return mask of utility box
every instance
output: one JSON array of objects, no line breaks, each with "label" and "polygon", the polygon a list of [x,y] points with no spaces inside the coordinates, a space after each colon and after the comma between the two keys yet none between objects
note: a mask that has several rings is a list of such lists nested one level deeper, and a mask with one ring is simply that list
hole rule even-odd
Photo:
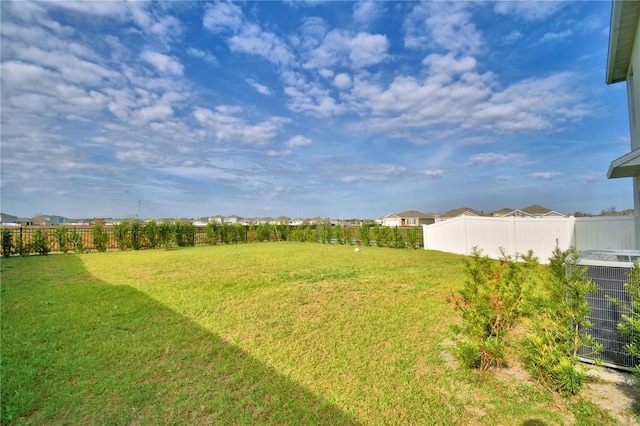
[{"label": "utility box", "polygon": [[583,348],[579,354],[584,361],[593,362],[594,358],[598,358],[607,366],[620,369],[630,370],[636,365],[640,364],[640,359],[629,355],[624,348],[630,341],[629,337],[622,336],[617,327],[622,320],[623,311],[620,307],[608,300],[607,296],[617,299],[629,305],[631,301],[631,296],[624,286],[627,281],[634,262],[640,261],[640,250],[591,250],[579,252],[578,265],[586,267],[585,276],[597,285],[597,292],[586,297],[591,309],[590,320],[593,326],[588,332],[599,343],[603,346],[602,352],[597,354],[590,354],[593,348]]}]

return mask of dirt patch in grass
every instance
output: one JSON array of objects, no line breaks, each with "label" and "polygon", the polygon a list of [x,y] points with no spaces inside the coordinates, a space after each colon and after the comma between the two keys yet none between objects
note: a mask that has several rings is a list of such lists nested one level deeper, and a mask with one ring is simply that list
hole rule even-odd
[{"label": "dirt patch in grass", "polygon": [[600,407],[606,410],[623,425],[640,426],[640,379],[633,377],[631,374],[604,368],[594,367],[589,369],[589,380],[582,393],[585,398]]}]

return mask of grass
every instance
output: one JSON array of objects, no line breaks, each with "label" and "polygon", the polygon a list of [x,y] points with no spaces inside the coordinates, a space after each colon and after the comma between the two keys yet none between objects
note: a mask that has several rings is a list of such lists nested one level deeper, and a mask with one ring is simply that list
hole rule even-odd
[{"label": "grass", "polygon": [[365,248],[355,254],[352,247],[297,243],[265,243],[147,251],[3,259],[1,264],[2,424],[325,424],[329,425],[402,424],[608,424],[612,418],[581,399],[564,400],[531,383],[461,370],[445,353],[449,324],[458,318],[444,299],[450,288],[457,288],[464,280],[460,256],[435,252]]}]

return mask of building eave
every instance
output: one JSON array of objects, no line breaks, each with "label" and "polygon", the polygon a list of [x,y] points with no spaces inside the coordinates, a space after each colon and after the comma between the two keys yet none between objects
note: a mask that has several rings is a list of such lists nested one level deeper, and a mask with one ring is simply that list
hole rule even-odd
[{"label": "building eave", "polygon": [[640,2],[631,0],[613,0],[612,5],[606,75],[606,83],[609,84],[617,83],[626,80],[629,68],[638,20],[640,13]]},{"label": "building eave", "polygon": [[609,169],[607,173],[607,177],[610,178],[635,177],[640,175],[640,147],[627,154],[612,161]]}]

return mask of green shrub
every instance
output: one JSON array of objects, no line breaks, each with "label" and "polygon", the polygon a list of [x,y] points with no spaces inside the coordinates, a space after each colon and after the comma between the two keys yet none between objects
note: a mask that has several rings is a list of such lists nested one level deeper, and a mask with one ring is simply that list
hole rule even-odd
[{"label": "green shrub", "polygon": [[14,246],[15,253],[21,256],[22,257],[28,256],[31,251],[31,244],[26,240],[21,232],[16,241],[15,248]]},{"label": "green shrub", "polygon": [[58,250],[67,255],[69,248],[69,241],[68,230],[66,226],[59,226],[55,228],[55,235],[58,245]]},{"label": "green shrub", "polygon": [[83,253],[84,249],[84,242],[81,234],[77,229],[73,229],[73,231],[70,240],[73,246],[73,249],[76,254],[80,254]]},{"label": "green shrub", "polygon": [[144,236],[142,223],[138,218],[130,223],[129,232],[130,233],[129,237],[130,247],[134,250],[140,250],[144,245]]},{"label": "green shrub", "polygon": [[406,230],[406,232],[407,244],[409,248],[417,248],[418,246],[418,230],[416,227],[412,227]]},{"label": "green shrub", "polygon": [[104,252],[107,250],[107,246],[109,238],[109,235],[102,224],[95,224],[92,229],[92,236],[93,244],[96,250],[100,252]]},{"label": "green shrub", "polygon": [[592,351],[588,355],[596,354],[601,350],[601,346],[587,332],[592,326],[588,319],[590,315],[590,309],[586,297],[597,289],[594,283],[586,278],[584,267],[579,266],[577,252],[573,250],[562,251],[557,246],[549,262],[544,283],[539,294],[531,302],[529,309],[532,313],[530,329],[523,341],[523,349],[521,355],[526,367],[532,375],[546,383],[553,389],[562,393],[573,394],[577,393],[583,384],[585,375],[581,368],[578,357],[579,351],[585,347],[590,347]]},{"label": "green shrub", "polygon": [[158,229],[158,241],[161,247],[162,247],[166,250],[169,250],[174,247],[175,239],[174,235],[175,233],[175,229],[173,225],[168,223],[161,223]]},{"label": "green shrub", "polygon": [[50,249],[50,244],[47,233],[41,228],[37,228],[34,233],[33,238],[32,246],[34,251],[41,255],[46,255],[50,252],[51,248]]},{"label": "green shrub", "polygon": [[9,258],[13,250],[13,232],[7,228],[2,228],[2,256],[5,258]]},{"label": "green shrub", "polygon": [[195,246],[195,228],[193,224],[189,222],[176,222],[174,225],[174,234],[176,245],[179,247]]},{"label": "green shrub", "polygon": [[113,233],[117,243],[119,249],[124,250],[127,248],[131,247],[130,223],[125,220],[118,223],[113,226]]},{"label": "green shrub", "polygon": [[482,371],[505,364],[505,340],[507,333],[524,313],[523,303],[527,298],[539,266],[532,253],[518,257],[519,263],[502,253],[499,262],[482,255],[475,247],[470,258],[464,260],[466,279],[462,289],[455,293],[451,292],[448,301],[454,303],[456,309],[462,313],[462,323],[453,327],[457,339],[458,355],[462,364]]},{"label": "green shrub", "polygon": [[208,244],[215,245],[217,244],[220,233],[218,224],[215,222],[208,222],[206,226],[205,227],[205,232],[206,240]]},{"label": "green shrub", "polygon": [[364,224],[360,227],[359,232],[359,238],[362,244],[366,246],[369,246],[371,240],[370,235],[369,228],[370,228],[368,224]]},{"label": "green shrub", "polygon": [[143,230],[143,234],[146,238],[146,240],[150,248],[157,248],[159,245],[159,229],[158,225],[155,221],[151,220],[151,221],[145,223]]},{"label": "green shrub", "polygon": [[[621,322],[616,325],[621,335],[628,339],[629,343],[625,347],[626,352],[636,358],[640,359],[640,263],[635,261],[627,280],[624,285],[631,297],[631,302],[623,302],[618,299],[608,298],[620,307],[623,312]],[[634,370],[634,374],[640,376],[640,365],[636,364]]]}]

